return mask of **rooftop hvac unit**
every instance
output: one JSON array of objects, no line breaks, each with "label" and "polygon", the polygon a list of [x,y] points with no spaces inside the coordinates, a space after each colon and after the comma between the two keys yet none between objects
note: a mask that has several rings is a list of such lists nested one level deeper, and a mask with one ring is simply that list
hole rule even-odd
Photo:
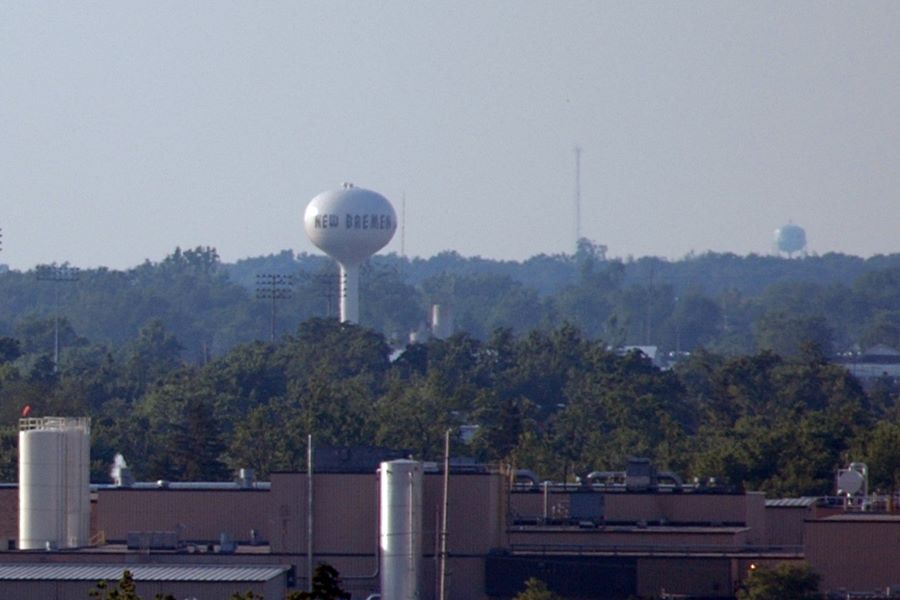
[{"label": "rooftop hvac unit", "polygon": [[126,540],[127,548],[131,550],[176,550],[179,546],[178,532],[174,531],[131,531],[126,533]]},{"label": "rooftop hvac unit", "polygon": [[646,458],[630,458],[627,464],[625,477],[626,489],[629,491],[636,491],[643,492],[656,489],[657,485],[657,480],[656,471],[650,460]]}]

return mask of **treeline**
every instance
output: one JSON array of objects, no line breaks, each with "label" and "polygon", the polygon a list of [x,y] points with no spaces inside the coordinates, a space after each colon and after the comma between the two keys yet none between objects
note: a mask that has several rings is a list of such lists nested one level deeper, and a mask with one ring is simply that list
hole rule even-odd
[{"label": "treeline", "polygon": [[[335,264],[323,257],[283,253],[224,266],[213,248],[194,248],[124,271],[93,269],[54,278],[52,270],[0,273],[0,422],[7,427],[0,439],[0,476],[15,480],[15,422],[26,404],[38,415],[87,415],[94,418],[93,478],[103,482],[116,451],[124,455],[140,479],[229,479],[236,468],[253,467],[261,474],[302,466],[307,432],[333,445],[375,444],[407,450],[419,458],[437,458],[445,429],[478,426],[473,441],[455,448],[482,461],[505,460],[553,479],[570,479],[593,469],[620,469],[629,456],[650,456],[660,466],[701,480],[712,477],[776,494],[826,492],[836,468],[852,460],[869,460],[874,486],[893,487],[900,468],[900,427],[897,423],[895,382],[885,379],[867,391],[829,360],[836,352],[879,344],[900,347],[900,254],[863,260],[838,254],[797,259],[709,254],[672,262],[656,259],[608,260],[603,247],[583,241],[574,255],[539,256],[517,264],[445,254],[426,260],[376,256],[362,271],[361,327],[337,324]],[[453,308],[457,335],[407,346],[408,332],[424,328],[428,307],[435,302]],[[683,358],[674,370],[661,371],[641,354],[622,352],[623,347],[650,343]],[[256,299],[270,290],[257,274],[291,275],[294,285],[279,291],[280,300]]]},{"label": "treeline", "polygon": [[[496,328],[508,327],[518,334],[573,322],[587,337],[604,339],[612,345],[653,345],[665,352],[689,352],[701,347],[730,356],[768,349],[788,356],[797,354],[800,340],[814,339],[828,355],[862,350],[881,344],[900,348],[900,254],[863,259],[836,253],[790,260],[775,256],[716,254],[692,255],[676,262],[650,257],[633,260],[608,260],[605,247],[582,239],[573,255],[536,256],[522,262],[466,258],[450,251],[428,259],[408,259],[394,255],[374,257],[364,274],[363,324],[385,333],[391,339],[403,339],[408,332],[424,325],[429,306],[439,303],[452,311],[457,329],[484,340]],[[247,260],[225,267],[234,281],[250,287],[254,273],[265,271],[285,273],[300,272],[306,282],[318,282],[320,294],[326,295],[336,281],[326,276],[334,267],[326,258],[288,253]],[[314,283],[303,292],[308,295]]]},{"label": "treeline", "polygon": [[[671,261],[654,258],[607,260],[605,248],[583,240],[573,255],[537,256],[522,262],[494,261],[447,252],[428,259],[410,259],[393,255],[373,257],[362,270],[361,324],[385,335],[392,347],[403,348],[411,332],[426,329],[430,306],[438,303],[453,315],[456,330],[485,341],[496,328],[509,328],[517,335],[573,324],[589,339],[602,339],[612,346],[658,346],[662,352],[680,354],[703,348],[721,355],[736,356],[771,350],[785,356],[796,356],[802,340],[814,340],[827,355],[863,350],[881,344],[900,349],[900,254],[865,259],[835,254],[794,259],[751,255],[707,254]],[[222,264],[214,248],[177,250],[159,263],[146,263],[125,271],[98,269],[80,271],[76,280],[41,277],[42,270],[0,273],[0,334],[19,339],[26,353],[53,352],[57,325],[62,352],[101,343],[116,355],[150,322],[159,319],[183,346],[182,360],[195,364],[223,355],[239,344],[285,335],[310,318],[337,315],[337,273],[335,263],[325,257],[289,252]],[[281,275],[275,289],[266,284],[275,280],[260,275]]]},{"label": "treeline", "polygon": [[[621,469],[629,456],[649,456],[658,466],[704,482],[710,479],[779,495],[819,494],[831,491],[835,470],[853,460],[869,463],[872,488],[892,489],[900,472],[900,425],[897,418],[898,388],[888,379],[867,392],[844,369],[829,363],[815,345],[808,343],[794,359],[766,351],[742,357],[727,357],[700,351],[673,370],[659,370],[640,351],[621,353],[567,325],[517,336],[509,329],[497,329],[484,341],[466,334],[414,344],[397,354],[379,332],[331,319],[311,319],[274,343],[258,341],[240,345],[200,366],[181,362],[179,341],[157,321],[145,327],[120,356],[90,346],[56,371],[48,356],[24,363],[16,339],[1,340],[0,411],[2,422],[12,425],[25,404],[36,415],[88,415],[92,417],[92,481],[106,481],[115,453],[122,453],[139,480],[229,480],[240,467],[253,467],[262,478],[273,471],[303,468],[308,433],[320,444],[339,446],[376,445],[406,450],[414,457],[433,461],[442,455],[444,431],[454,431],[453,452],[483,461],[504,461],[555,480],[569,480],[593,470]],[[11,426],[0,439],[0,470],[5,481],[15,480],[15,430]],[[468,444],[460,437],[462,425],[478,426]]]}]

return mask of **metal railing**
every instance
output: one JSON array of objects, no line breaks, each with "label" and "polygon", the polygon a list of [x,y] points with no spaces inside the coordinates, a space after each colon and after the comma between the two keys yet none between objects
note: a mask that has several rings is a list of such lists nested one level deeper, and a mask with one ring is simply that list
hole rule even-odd
[{"label": "metal railing", "polygon": [[787,555],[803,555],[803,545],[738,545],[696,544],[646,544],[598,543],[595,544],[510,544],[509,549],[512,554],[526,554],[546,556],[565,555],[618,554],[645,554],[649,555],[668,554],[717,554],[724,555],[745,554],[755,555],[764,554]]},{"label": "metal railing", "polygon": [[67,430],[80,429],[86,432],[90,431],[91,418],[87,417],[58,417],[49,416],[45,417],[25,417],[19,419],[19,431],[40,430]]}]

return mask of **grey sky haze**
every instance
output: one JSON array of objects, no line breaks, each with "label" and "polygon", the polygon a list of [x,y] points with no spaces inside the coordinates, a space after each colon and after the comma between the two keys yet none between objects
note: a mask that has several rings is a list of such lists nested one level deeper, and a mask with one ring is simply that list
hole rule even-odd
[{"label": "grey sky haze", "polygon": [[[609,248],[610,255],[682,257],[690,251],[770,252],[773,230],[791,220],[806,229],[810,251],[866,255],[900,252],[900,2],[574,2],[498,1],[386,2],[3,2],[0,6],[0,225],[4,231],[1,261],[22,270],[47,261],[120,268],[162,258],[177,246],[213,245],[226,261],[288,249],[314,252],[301,227],[305,204],[318,193],[348,180],[386,195],[399,212],[406,196],[406,254],[426,257],[444,250],[507,260],[574,250],[574,145],[582,146],[582,233]],[[400,251],[400,232],[385,250]]]}]

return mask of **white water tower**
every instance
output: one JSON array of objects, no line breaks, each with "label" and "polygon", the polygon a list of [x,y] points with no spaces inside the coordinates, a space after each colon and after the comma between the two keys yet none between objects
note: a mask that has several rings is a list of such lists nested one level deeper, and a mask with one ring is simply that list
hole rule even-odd
[{"label": "white water tower", "polygon": [[307,235],[314,244],[337,261],[340,267],[340,321],[357,323],[359,319],[359,268],[363,261],[382,248],[392,239],[397,227],[397,217],[392,205],[385,197],[371,190],[355,187],[351,184],[345,184],[341,189],[323,192],[311,200],[305,211],[304,224]]},{"label": "white water tower", "polygon": [[788,254],[789,257],[796,253],[804,250],[807,242],[805,230],[801,227],[792,223],[788,224],[775,230],[774,235],[775,245],[778,251]]}]

